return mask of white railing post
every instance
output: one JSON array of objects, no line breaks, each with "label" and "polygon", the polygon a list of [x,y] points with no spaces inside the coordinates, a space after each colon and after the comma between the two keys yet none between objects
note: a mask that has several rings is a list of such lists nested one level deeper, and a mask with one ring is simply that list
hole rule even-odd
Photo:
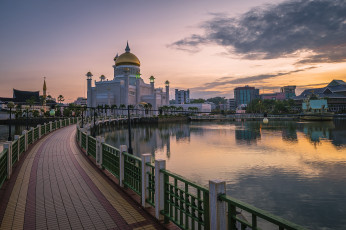
[{"label": "white railing post", "polygon": [[210,229],[220,230],[225,229],[226,229],[226,204],[218,199],[219,195],[226,194],[226,185],[225,181],[217,180],[210,180],[209,183],[209,205],[210,225]]},{"label": "white railing post", "polygon": [[155,217],[159,220],[163,219],[163,217],[160,213],[160,211],[164,209],[164,174],[159,170],[167,168],[166,167],[166,162],[165,160],[157,159],[159,160],[155,160]]},{"label": "white railing post", "polygon": [[9,141],[8,141],[3,144],[3,148],[8,150],[7,153],[7,179],[11,179],[10,178],[12,174],[12,143]]},{"label": "white railing post", "polygon": [[28,133],[27,135],[28,131],[26,130],[25,129],[22,133],[24,136],[24,141],[25,139],[24,144],[24,151],[27,151],[28,147]]},{"label": "white railing post", "polygon": [[59,120],[60,124],[60,128],[62,128],[62,120]]},{"label": "white railing post", "polygon": [[[20,149],[20,142],[19,138],[20,136],[19,135],[15,135],[14,138],[14,140],[17,140],[17,161],[19,161],[20,157],[20,153],[19,155]],[[13,155],[13,152],[12,153]]]},{"label": "white railing post", "polygon": [[39,125],[41,124],[37,125],[39,133],[38,138],[39,139],[41,139],[42,134],[41,131],[41,125]]},{"label": "white railing post", "polygon": [[82,144],[82,130],[80,127],[79,130],[77,130],[79,133],[79,145],[81,148]]},{"label": "white railing post", "polygon": [[146,199],[149,198],[149,194],[147,189],[149,186],[149,177],[148,173],[150,173],[150,169],[151,169],[148,165],[147,167],[147,163],[151,163],[151,154],[142,154],[141,156],[142,170],[141,174],[142,180],[142,202],[141,200],[143,208],[144,207],[148,207],[147,202],[146,204]]},{"label": "white railing post", "polygon": [[32,133],[31,132],[32,136],[32,143],[31,144],[35,143],[34,142],[34,128],[32,126],[30,129]]},{"label": "white railing post", "polygon": [[49,121],[50,132],[52,132],[52,121]]},{"label": "white railing post", "polygon": [[123,152],[127,152],[127,147],[126,145],[122,145],[120,146],[119,165],[120,168],[119,173],[119,185],[122,187],[124,187],[124,182],[123,184],[124,178],[124,157]]},{"label": "white railing post", "polygon": [[104,137],[101,136],[97,136],[96,139],[96,163],[101,169],[102,165],[102,143],[106,142],[105,141]]}]

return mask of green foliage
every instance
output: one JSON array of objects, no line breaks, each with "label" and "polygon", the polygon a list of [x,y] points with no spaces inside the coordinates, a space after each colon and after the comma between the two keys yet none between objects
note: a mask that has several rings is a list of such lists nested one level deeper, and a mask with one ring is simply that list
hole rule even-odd
[{"label": "green foliage", "polygon": [[255,99],[248,104],[246,111],[248,113],[263,113],[282,114],[286,114],[292,112],[292,108],[294,105],[294,100],[291,99],[289,100],[278,101],[274,100],[265,100]]},{"label": "green foliage", "polygon": [[190,99],[190,103],[192,104],[203,103],[207,100],[200,98],[196,99]]},{"label": "green foliage", "polygon": [[208,102],[211,102],[217,105],[220,104],[225,104],[226,102],[226,101],[225,97],[215,97],[207,99]]}]

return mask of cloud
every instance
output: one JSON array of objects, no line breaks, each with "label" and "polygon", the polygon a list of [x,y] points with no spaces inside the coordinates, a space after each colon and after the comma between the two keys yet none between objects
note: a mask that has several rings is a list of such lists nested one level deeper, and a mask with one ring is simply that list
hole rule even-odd
[{"label": "cloud", "polygon": [[241,55],[246,59],[271,59],[298,55],[301,52],[307,51],[313,53],[305,59],[297,61],[298,64],[327,62],[342,62],[346,60],[346,1],[342,0],[295,0],[293,1],[288,1],[275,5],[265,5],[261,7],[254,8],[238,17],[230,17],[224,14],[213,14],[211,19],[202,23],[200,26],[204,32],[203,34],[194,34],[173,43],[170,47],[183,50],[187,50],[191,52],[198,52],[203,44],[216,44],[225,47],[228,53]]},{"label": "cloud", "polygon": [[247,84],[255,82],[257,84],[262,81],[268,79],[270,79],[283,76],[308,70],[316,68],[312,66],[307,68],[301,69],[285,72],[281,72],[274,74],[265,74],[250,76],[245,77],[241,78],[225,77],[219,78],[212,82],[205,83],[203,86],[199,87],[192,88],[192,90],[206,90],[211,89],[217,87],[226,87],[232,85]]}]

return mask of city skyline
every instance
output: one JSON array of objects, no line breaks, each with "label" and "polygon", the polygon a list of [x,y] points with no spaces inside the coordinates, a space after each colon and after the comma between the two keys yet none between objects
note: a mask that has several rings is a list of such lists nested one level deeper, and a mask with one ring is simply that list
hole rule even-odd
[{"label": "city skyline", "polygon": [[44,1],[40,0],[28,2],[15,0],[0,2],[2,38],[0,40],[0,83],[1,96],[11,96],[13,88],[32,91],[40,90],[42,94],[43,77],[46,77],[48,93],[55,97],[61,94],[65,96],[66,102],[72,102],[79,96],[86,96],[86,72],[91,71],[97,80],[103,73],[110,81],[113,77],[114,55],[123,53],[128,40],[132,51],[140,59],[142,77],[147,83],[150,76],[155,75],[157,87],[163,87],[166,80],[171,82],[170,98],[174,98],[174,89],[190,89],[192,98],[207,98],[216,96],[233,97],[233,89],[240,86],[249,85],[260,89],[261,93],[266,92],[278,91],[280,87],[287,85],[297,85],[297,94],[308,88],[320,87],[335,79],[346,80],[346,14],[346,3],[340,0],[334,1],[321,0],[313,1],[269,1],[263,0],[234,2],[223,0],[214,2],[204,1],[148,1],[144,4],[139,1],[124,2],[104,1],[100,4],[92,1]]}]

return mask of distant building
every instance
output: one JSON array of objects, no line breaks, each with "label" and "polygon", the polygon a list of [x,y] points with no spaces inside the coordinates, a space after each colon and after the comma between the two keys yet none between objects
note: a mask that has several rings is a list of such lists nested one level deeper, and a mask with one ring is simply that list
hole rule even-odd
[{"label": "distant building", "polygon": [[266,94],[262,94],[260,95],[261,99],[266,100],[285,100],[286,98],[285,93],[279,92],[281,93],[274,93]]},{"label": "distant building", "polygon": [[329,111],[335,112],[346,111],[346,84],[344,81],[340,80],[333,80],[325,87],[321,88],[307,89],[303,91],[300,95],[293,98],[296,102],[295,105],[297,108],[301,108],[304,100],[314,95],[318,98],[327,100]]},{"label": "distant building", "polygon": [[285,97],[285,99],[289,99],[294,97],[296,96],[295,92],[296,86],[283,86],[285,87],[281,87],[281,93],[284,93]]},{"label": "distant building", "polygon": [[234,98],[230,98],[229,100],[228,98],[230,110],[235,110],[236,109],[236,105],[235,100]]},{"label": "distant building", "polygon": [[87,98],[82,97],[78,97],[77,100],[74,101],[74,104],[84,106],[88,105],[87,104]]},{"label": "distant building", "polygon": [[248,104],[253,100],[259,98],[259,89],[254,88],[256,87],[252,87],[245,85],[247,86],[242,87],[238,87],[234,89],[234,94],[236,106],[238,106],[244,104]]},{"label": "distant building", "polygon": [[190,103],[190,93],[189,89],[187,90],[181,90],[175,89],[175,103],[178,104],[186,104]]}]

